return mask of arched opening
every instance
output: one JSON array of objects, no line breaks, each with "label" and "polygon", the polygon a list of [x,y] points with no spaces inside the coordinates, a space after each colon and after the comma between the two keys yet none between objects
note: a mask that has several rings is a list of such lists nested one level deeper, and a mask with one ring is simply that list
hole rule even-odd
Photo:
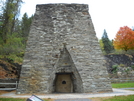
[{"label": "arched opening", "polygon": [[66,81],[62,81],[62,84],[66,84]]},{"label": "arched opening", "polygon": [[55,92],[58,93],[73,93],[73,86],[72,73],[56,73],[55,86]]}]

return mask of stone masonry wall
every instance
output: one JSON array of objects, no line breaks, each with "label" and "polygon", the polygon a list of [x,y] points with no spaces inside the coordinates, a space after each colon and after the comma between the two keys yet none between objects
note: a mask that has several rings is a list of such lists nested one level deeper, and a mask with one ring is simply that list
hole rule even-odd
[{"label": "stone masonry wall", "polygon": [[108,75],[107,70],[104,64],[104,60],[94,29],[92,22],[91,17],[88,11],[88,5],[84,4],[45,4],[43,5],[37,5],[36,8],[36,13],[35,13],[29,36],[25,53],[24,60],[20,77],[20,80],[17,91],[18,94],[25,93],[52,93],[53,91],[52,86],[52,82],[55,78],[55,66],[60,56],[60,50],[64,48],[64,47],[63,43],[67,43],[66,48],[71,56],[73,62],[81,78],[83,88],[81,92],[85,93],[94,92],[101,92],[112,91],[111,85],[110,82]]},{"label": "stone masonry wall", "polygon": [[115,54],[111,55],[105,55],[104,58],[105,56],[106,66],[107,68],[109,73],[112,73],[113,68],[111,67],[115,65],[121,66],[119,65],[124,65],[125,69],[126,67],[130,67],[134,66],[134,55],[124,54],[120,54],[116,55],[118,54]]}]

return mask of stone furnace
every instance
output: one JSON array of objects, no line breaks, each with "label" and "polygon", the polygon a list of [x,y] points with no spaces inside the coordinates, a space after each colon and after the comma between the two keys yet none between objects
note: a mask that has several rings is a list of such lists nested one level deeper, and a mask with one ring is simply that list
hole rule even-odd
[{"label": "stone furnace", "polygon": [[33,21],[31,27],[29,36],[26,49],[23,63],[17,92],[18,94],[35,93],[42,93],[40,94],[49,93],[56,93],[54,92],[63,93],[73,93],[108,92],[112,90],[105,63],[94,29],[92,22],[91,17],[88,11],[88,4],[44,4],[42,5],[37,5],[36,10]]}]

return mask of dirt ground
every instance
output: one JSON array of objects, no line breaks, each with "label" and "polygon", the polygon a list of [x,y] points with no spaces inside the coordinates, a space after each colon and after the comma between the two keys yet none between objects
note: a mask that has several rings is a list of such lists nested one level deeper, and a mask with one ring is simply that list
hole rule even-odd
[{"label": "dirt ground", "polygon": [[[102,101],[102,99],[107,99],[111,97],[107,97],[103,98],[98,97],[96,98],[89,98],[93,101]],[[15,90],[13,91],[0,91],[0,95],[5,94],[11,92],[17,92]],[[47,101],[54,101],[54,99],[46,99]],[[24,95],[26,94],[21,94]],[[37,96],[39,95],[38,93]],[[3,98],[2,95],[1,97]],[[26,98],[25,97],[25,99],[26,99]],[[44,100],[45,100],[45,99],[44,99]]]},{"label": "dirt ground", "polygon": [[[93,101],[101,101],[105,99],[112,98],[110,97],[97,97],[95,98],[89,98]],[[5,94],[11,92],[17,92],[15,90],[13,91],[0,91],[0,95]],[[46,99],[47,101],[54,101],[54,99]],[[1,97],[3,98],[2,95]],[[39,95],[38,93],[37,95]],[[24,95],[24,94],[23,93],[23,95]],[[45,100],[45,99],[44,99],[44,100]]]},{"label": "dirt ground", "polygon": [[0,91],[0,95],[11,92],[15,92],[15,90],[13,91]]},{"label": "dirt ground", "polygon": [[[11,92],[16,92],[16,90],[12,91],[0,91],[0,95],[5,94]],[[42,99],[45,100],[50,101],[54,101],[54,99],[49,98],[47,99]],[[8,97],[1,96],[1,98],[6,98]],[[28,99],[26,98],[21,98],[24,99]],[[24,94],[23,94],[21,95],[26,95]],[[37,95],[39,95],[38,93]]]}]

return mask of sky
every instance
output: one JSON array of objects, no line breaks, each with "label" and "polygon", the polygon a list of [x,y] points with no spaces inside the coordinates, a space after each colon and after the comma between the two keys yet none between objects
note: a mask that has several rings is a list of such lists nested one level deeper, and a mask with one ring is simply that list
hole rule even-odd
[{"label": "sky", "polygon": [[84,4],[88,4],[89,8],[89,12],[91,16],[94,27],[96,32],[96,37],[97,35],[98,39],[102,39],[101,38],[103,34],[104,30],[105,29],[107,33],[110,40],[114,39],[120,27],[127,26],[131,28],[134,28],[134,0],[22,0],[25,2],[22,5],[21,11],[21,15],[22,17],[25,12],[27,13],[29,17],[33,14],[35,13],[36,5],[39,4],[57,3],[75,3]]}]

